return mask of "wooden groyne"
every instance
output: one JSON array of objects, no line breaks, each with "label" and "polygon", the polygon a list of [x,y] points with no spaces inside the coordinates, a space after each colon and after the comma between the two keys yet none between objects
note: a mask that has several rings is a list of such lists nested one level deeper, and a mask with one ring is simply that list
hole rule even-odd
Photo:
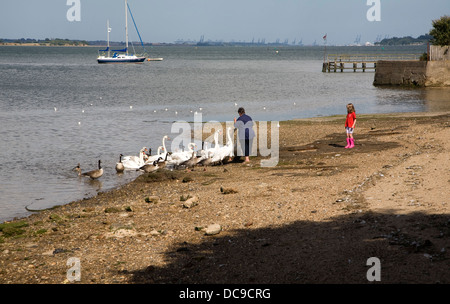
[{"label": "wooden groyne", "polygon": [[406,61],[419,60],[421,55],[419,54],[328,54],[324,60],[323,65],[322,72],[343,72],[346,70],[353,70],[353,72],[362,71],[362,72],[369,71],[375,71],[377,62],[381,60],[388,61]]}]

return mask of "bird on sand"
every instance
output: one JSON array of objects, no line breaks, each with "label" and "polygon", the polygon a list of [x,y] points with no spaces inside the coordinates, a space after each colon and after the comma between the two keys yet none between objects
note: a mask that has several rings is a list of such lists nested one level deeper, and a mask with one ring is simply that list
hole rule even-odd
[{"label": "bird on sand", "polygon": [[150,164],[146,164],[137,169],[136,171],[144,171],[145,173],[149,173],[157,171],[159,168],[158,164],[157,164],[159,160],[163,159],[160,157],[159,159],[154,161],[154,162]]},{"label": "bird on sand", "polygon": [[192,157],[179,165],[184,166],[189,170],[189,168],[194,168],[194,167],[197,163],[198,162],[197,159],[195,152],[192,152]]}]

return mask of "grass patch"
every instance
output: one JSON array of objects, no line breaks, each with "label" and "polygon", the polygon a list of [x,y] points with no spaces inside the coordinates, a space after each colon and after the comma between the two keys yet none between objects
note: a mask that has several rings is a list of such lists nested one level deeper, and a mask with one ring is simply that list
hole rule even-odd
[{"label": "grass patch", "polygon": [[18,221],[20,222],[16,222],[6,223],[0,224],[0,231],[4,231],[4,229],[15,228],[21,228],[28,227],[29,225],[27,222],[23,221]]},{"label": "grass patch", "polygon": [[0,230],[3,234],[4,237],[18,237],[23,235],[26,231],[27,230],[21,229],[29,226],[28,222],[22,221],[18,221],[20,222],[16,222],[6,223],[0,224]]},{"label": "grass patch", "polygon": [[166,181],[175,180],[180,180],[181,178],[181,174],[180,172],[164,170],[159,170],[157,171],[152,173],[140,175],[136,180],[138,182],[149,183]]},{"label": "grass patch", "polygon": [[34,234],[37,235],[45,234],[47,231],[47,229],[40,229],[36,231],[35,230]]},{"label": "grass patch", "polygon": [[122,210],[116,207],[107,207],[109,208],[105,208],[104,212],[107,213],[117,213],[122,211]]},{"label": "grass patch", "polygon": [[3,229],[2,232],[5,237],[13,237],[23,235],[26,231],[23,229],[12,227],[7,227]]},{"label": "grass patch", "polygon": [[63,221],[63,218],[57,214],[51,214],[49,217],[50,220],[54,222],[59,222]]}]

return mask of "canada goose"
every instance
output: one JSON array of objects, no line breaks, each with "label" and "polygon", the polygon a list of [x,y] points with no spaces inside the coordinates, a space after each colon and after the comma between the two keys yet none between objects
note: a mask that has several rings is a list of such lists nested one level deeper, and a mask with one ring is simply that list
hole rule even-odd
[{"label": "canada goose", "polygon": [[[163,161],[158,161],[157,164],[159,168],[160,169],[165,168],[167,163],[167,159],[170,153],[166,153],[165,158]],[[160,159],[162,159],[161,157]]]},{"label": "canada goose", "polygon": [[95,179],[100,178],[103,174],[103,170],[101,166],[101,160],[99,160],[98,163],[98,169],[97,169],[87,172],[80,174],[83,176],[87,176],[91,178],[91,179]]},{"label": "canada goose", "polygon": [[206,158],[203,159],[198,163],[204,166],[204,171],[206,171],[206,167],[210,165],[211,165],[213,156],[214,155],[212,151],[208,151],[207,154]]},{"label": "canada goose", "polygon": [[185,161],[180,164],[181,165],[186,167],[186,169],[193,168],[194,168],[194,167],[197,163],[197,158],[195,152],[192,152],[192,156],[189,160]]},{"label": "canada goose", "polygon": [[[147,173],[149,173],[157,171],[159,168],[158,164],[157,164],[159,159],[150,164],[146,164],[135,170],[138,171],[143,171]],[[162,159],[161,157],[160,159]]]},{"label": "canada goose", "polygon": [[122,162],[122,158],[123,154],[120,154],[119,157],[119,162],[117,163],[116,164],[115,168],[118,173],[119,173],[123,172],[125,168]]},{"label": "canada goose", "polygon": [[71,170],[77,172],[77,173],[80,177],[81,173],[81,169],[80,164],[79,162],[78,165]]}]

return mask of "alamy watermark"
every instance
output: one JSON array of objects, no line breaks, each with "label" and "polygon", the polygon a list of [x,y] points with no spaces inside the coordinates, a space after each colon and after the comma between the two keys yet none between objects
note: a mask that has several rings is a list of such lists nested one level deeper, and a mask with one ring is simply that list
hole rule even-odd
[{"label": "alamy watermark", "polygon": [[[218,140],[217,144],[233,144],[233,151],[236,146],[236,156],[244,156],[244,150],[239,139],[239,132],[245,132],[246,128],[250,133],[252,138],[249,156],[257,156],[259,151],[259,156],[269,158],[267,159],[262,159],[260,163],[262,167],[273,167],[277,165],[279,160],[279,121],[273,121],[269,122],[265,121],[259,121],[254,124],[253,121],[239,127],[236,141],[234,141],[234,134],[235,126],[234,122],[230,121],[225,122],[225,129],[220,122],[214,121],[202,122],[202,113],[198,113],[194,115],[193,130],[192,124],[185,121],[178,121],[173,123],[171,129],[171,134],[179,134],[172,140],[171,147],[171,151],[176,151],[189,146],[192,142],[197,147],[202,147],[202,142],[214,143],[214,135],[210,136],[203,141],[203,134],[208,134],[213,130],[217,131],[220,130],[222,135]],[[223,142],[222,136],[226,135],[226,142]]]},{"label": "alamy watermark", "polygon": [[367,12],[366,17],[369,22],[380,21],[381,21],[381,0],[367,0],[367,6],[371,6]]},{"label": "alamy watermark", "polygon": [[67,6],[71,6],[68,10],[66,14],[66,17],[69,22],[72,22],[77,21],[77,22],[81,21],[81,5],[80,0],[67,0],[66,4]]},{"label": "alamy watermark", "polygon": [[366,274],[366,276],[367,280],[372,282],[375,281],[381,281],[381,263],[379,258],[375,257],[371,257],[367,260],[366,264],[367,266],[371,266],[368,270]]},{"label": "alamy watermark", "polygon": [[69,282],[80,281],[81,279],[81,263],[79,258],[73,257],[71,257],[67,260],[66,265],[70,267],[67,271],[66,276],[66,277]]}]

